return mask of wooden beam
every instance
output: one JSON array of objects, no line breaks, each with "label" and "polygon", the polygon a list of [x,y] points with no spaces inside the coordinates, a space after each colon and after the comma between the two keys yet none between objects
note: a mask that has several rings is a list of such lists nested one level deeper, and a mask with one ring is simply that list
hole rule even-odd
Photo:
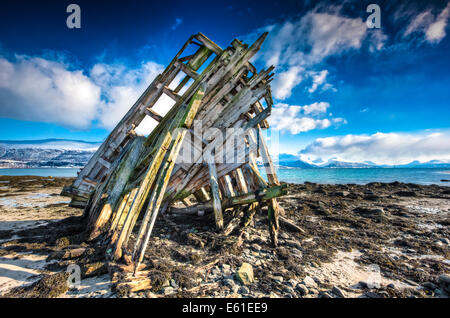
[{"label": "wooden beam", "polygon": [[[260,201],[268,201],[273,199],[287,194],[287,184],[275,186],[269,188],[259,189],[259,191],[255,192],[248,193],[243,195],[237,196],[230,198],[226,198],[222,200],[221,205],[222,209],[225,209],[240,205],[251,204]],[[214,211],[214,204],[213,200],[204,203],[195,205],[185,208],[180,208],[170,207],[170,213],[189,214],[196,214],[198,210],[209,211]]]},{"label": "wooden beam", "polygon": [[187,75],[195,80],[196,80],[199,78],[199,74],[195,71],[189,66],[183,63],[177,61],[175,64],[175,67],[179,68],[182,71]]},{"label": "wooden beam", "polygon": [[163,92],[171,98],[176,102],[178,102],[181,98],[181,96],[176,93],[166,86],[164,86],[163,91]]},{"label": "wooden beam", "polygon": [[158,114],[153,110],[150,108],[146,108],[145,110],[145,114],[156,120],[158,122],[159,122],[164,118]]},{"label": "wooden beam", "polygon": [[216,228],[218,230],[222,230],[223,228],[223,217],[220,197],[218,181],[216,167],[216,163],[215,163],[213,158],[210,158],[212,162],[209,162],[208,164],[210,180],[211,191],[213,199],[213,209],[215,218]]},{"label": "wooden beam", "polygon": [[235,175],[238,187],[241,193],[247,193],[249,192],[248,189],[244,176],[241,169],[239,168],[235,170]]},{"label": "wooden beam", "polygon": [[110,162],[106,160],[101,157],[99,157],[98,160],[98,162],[106,168],[109,169],[111,168],[111,162]]},{"label": "wooden beam", "polygon": [[195,35],[195,39],[196,39],[199,41],[206,47],[218,55],[219,55],[222,53],[222,49],[216,44],[208,38],[203,34],[201,33],[197,33],[199,34]]}]

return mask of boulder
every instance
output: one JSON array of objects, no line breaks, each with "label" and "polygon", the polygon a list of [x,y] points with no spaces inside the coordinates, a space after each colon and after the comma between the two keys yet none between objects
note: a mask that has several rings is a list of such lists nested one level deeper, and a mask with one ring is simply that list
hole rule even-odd
[{"label": "boulder", "polygon": [[341,289],[335,286],[331,289],[331,291],[332,293],[337,296],[343,298],[347,297],[346,296],[345,292],[341,290]]},{"label": "boulder", "polygon": [[440,285],[441,289],[448,293],[450,293],[450,275],[446,274],[443,274],[438,277],[438,281]]},{"label": "boulder", "polygon": [[381,208],[360,207],[359,207],[356,208],[352,211],[361,215],[361,216],[365,216],[369,217],[374,216],[380,216],[384,214],[384,210]]},{"label": "boulder", "polygon": [[237,279],[243,284],[245,285],[250,284],[254,282],[254,277],[253,270],[252,266],[248,263],[246,263],[244,262],[239,269],[236,274]]},{"label": "boulder", "polygon": [[297,292],[302,296],[304,296],[308,294],[309,292],[308,288],[303,284],[298,284],[296,287]]},{"label": "boulder", "polygon": [[250,293],[250,292],[249,288],[245,286],[241,286],[238,291],[239,294],[243,294],[245,295]]},{"label": "boulder", "polygon": [[318,287],[317,284],[313,278],[309,276],[307,276],[303,279],[302,283],[308,288],[316,288]]}]

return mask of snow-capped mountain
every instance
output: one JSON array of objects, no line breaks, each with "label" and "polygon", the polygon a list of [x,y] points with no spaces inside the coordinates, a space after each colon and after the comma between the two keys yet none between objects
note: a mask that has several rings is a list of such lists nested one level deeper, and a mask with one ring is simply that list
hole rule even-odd
[{"label": "snow-capped mountain", "polygon": [[300,156],[289,154],[279,154],[278,158],[274,158],[274,163],[279,166],[283,167],[300,168],[306,169],[315,168],[450,168],[450,160],[433,160],[425,162],[414,161],[410,163],[401,165],[379,165],[371,161],[359,162],[352,162],[342,161],[335,159],[331,159],[325,162],[321,160],[317,160],[314,162],[305,159]]},{"label": "snow-capped mountain", "polygon": [[50,167],[81,167],[85,165],[96,150],[102,144],[99,142],[89,142],[78,140],[54,139],[47,139],[43,140],[4,141],[0,141],[0,168],[27,168]]}]

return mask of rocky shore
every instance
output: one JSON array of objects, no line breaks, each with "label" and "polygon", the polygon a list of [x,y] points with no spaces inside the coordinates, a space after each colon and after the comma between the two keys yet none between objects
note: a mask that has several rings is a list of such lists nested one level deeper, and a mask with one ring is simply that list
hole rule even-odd
[{"label": "rocky shore", "polygon": [[[101,237],[95,241],[86,243],[82,235],[83,225],[82,211],[67,207],[68,198],[58,196],[62,187],[73,180],[65,178],[16,177],[0,176],[0,295],[6,297],[301,297],[309,298],[372,297],[380,298],[397,297],[448,297],[450,288],[450,187],[394,183],[372,183],[365,185],[322,185],[310,183],[289,185],[289,195],[279,200],[284,212],[283,217],[299,228],[281,224],[278,248],[271,248],[265,214],[257,215],[249,226],[226,235],[213,232],[213,216],[182,216],[169,213],[159,217],[141,270],[151,281],[151,287],[143,291],[135,292],[122,282],[126,280],[125,274],[113,268],[104,258],[105,252]],[[81,267],[81,283],[71,289],[67,285],[67,269],[72,263]]]}]

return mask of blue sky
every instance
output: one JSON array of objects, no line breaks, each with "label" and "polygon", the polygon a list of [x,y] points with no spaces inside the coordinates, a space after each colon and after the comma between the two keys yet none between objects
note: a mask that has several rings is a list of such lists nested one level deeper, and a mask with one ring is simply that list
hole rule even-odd
[{"label": "blue sky", "polygon": [[[423,161],[434,159],[450,160],[450,84],[449,31],[450,5],[448,1],[161,1],[152,3],[136,1],[17,1],[2,5],[0,19],[0,140],[58,138],[82,139],[90,141],[102,140],[150,82],[164,67],[191,34],[202,32],[225,48],[235,37],[251,42],[263,31],[270,31],[268,38],[253,62],[259,68],[276,65],[276,76],[272,86],[276,105],[270,120],[273,132],[279,134],[279,151],[296,154],[309,161],[335,158],[350,161],[370,160],[379,163],[404,163],[417,159]],[[66,6],[75,2],[81,6],[81,29],[67,29],[66,24]],[[381,29],[367,28],[367,5],[377,3],[381,10]]]}]

